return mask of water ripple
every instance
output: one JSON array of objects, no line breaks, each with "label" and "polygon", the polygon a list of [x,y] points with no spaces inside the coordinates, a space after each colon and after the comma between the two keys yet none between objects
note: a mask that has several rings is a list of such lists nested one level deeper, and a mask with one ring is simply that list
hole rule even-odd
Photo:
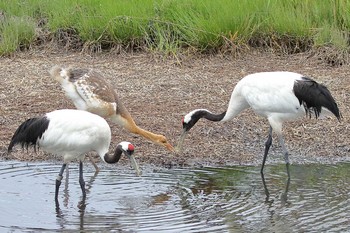
[{"label": "water ripple", "polygon": [[348,172],[350,168],[350,163],[331,165],[291,165],[291,180],[287,183],[285,165],[267,166],[265,172],[266,189],[264,188],[258,167],[247,167],[243,166],[215,168],[214,167],[191,169],[165,169],[144,165],[142,177],[136,177],[131,167],[115,166],[102,166],[99,174],[94,174],[94,168],[89,164],[85,164],[84,173],[88,197],[83,202],[78,179],[78,164],[71,164],[64,176],[59,195],[59,206],[55,205],[53,200],[55,179],[62,164],[40,163],[25,163],[13,161],[0,161],[0,207],[3,216],[0,225],[0,231],[22,232],[27,231],[80,231],[157,232],[297,232],[346,232],[350,227],[350,204],[349,198],[350,192]]}]

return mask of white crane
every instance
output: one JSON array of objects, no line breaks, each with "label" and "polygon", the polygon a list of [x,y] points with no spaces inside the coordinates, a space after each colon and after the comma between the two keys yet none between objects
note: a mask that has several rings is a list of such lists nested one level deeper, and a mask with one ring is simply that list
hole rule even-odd
[{"label": "white crane", "polygon": [[341,116],[337,104],[329,91],[324,85],[320,84],[313,80],[300,74],[291,72],[262,72],[248,75],[238,82],[233,91],[229,102],[227,110],[219,114],[214,114],[205,109],[195,109],[183,117],[183,131],[180,137],[176,150],[181,151],[184,140],[187,133],[196,123],[201,117],[213,121],[227,121],[235,117],[245,109],[251,107],[255,113],[261,116],[266,117],[270,125],[268,138],[265,144],[265,150],[261,170],[262,174],[269,149],[272,143],[272,132],[274,131],[277,135],[282,148],[287,168],[288,177],[290,177],[288,152],[285,146],[284,139],[282,133],[282,125],[284,121],[293,120],[305,115],[309,115],[313,114],[317,118],[322,114],[332,112],[340,122]]},{"label": "white crane", "polygon": [[57,202],[59,187],[67,164],[75,159],[79,160],[79,181],[83,194],[84,199],[86,195],[85,188],[85,183],[83,177],[83,160],[86,154],[91,151],[97,152],[103,161],[107,163],[117,163],[123,153],[130,159],[132,164],[138,175],[141,175],[138,165],[133,157],[134,147],[131,143],[125,141],[118,144],[113,155],[108,153],[111,140],[111,130],[106,120],[99,116],[85,111],[69,109],[63,109],[47,113],[43,116],[35,118],[31,118],[22,123],[15,132],[8,147],[9,154],[16,144],[21,144],[22,148],[28,149],[29,146],[33,146],[35,151],[37,147],[47,152],[58,155],[63,157],[63,164],[56,181],[55,199]]}]

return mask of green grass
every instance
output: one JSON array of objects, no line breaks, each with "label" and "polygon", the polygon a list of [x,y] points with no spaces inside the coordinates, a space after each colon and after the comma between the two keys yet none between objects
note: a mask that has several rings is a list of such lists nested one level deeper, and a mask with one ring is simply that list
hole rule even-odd
[{"label": "green grass", "polygon": [[331,45],[344,51],[349,49],[350,9],[350,1],[332,0],[317,1],[313,0],[206,0],[106,0],[102,1],[92,0],[0,0],[0,55],[9,54],[36,43],[38,27],[49,34],[53,38],[59,38],[59,34],[63,31],[73,32],[84,45],[103,45],[108,48],[118,45],[128,48],[138,48],[159,51],[167,53],[176,53],[180,50],[189,48],[200,52],[217,51],[228,46],[275,46],[279,47],[298,46],[307,43],[304,50],[313,47]]},{"label": "green grass", "polygon": [[31,18],[11,16],[5,22],[1,22],[0,25],[1,38],[0,41],[0,54],[9,54],[14,52],[20,48],[28,48],[35,38],[35,22]]}]

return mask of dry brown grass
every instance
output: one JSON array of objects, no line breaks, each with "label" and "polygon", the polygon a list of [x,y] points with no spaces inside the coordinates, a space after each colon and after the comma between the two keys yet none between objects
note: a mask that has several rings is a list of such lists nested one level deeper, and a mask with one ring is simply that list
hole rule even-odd
[{"label": "dry brown grass", "polygon": [[[23,153],[20,149],[8,156],[6,149],[12,135],[18,125],[26,119],[57,109],[75,107],[64,95],[57,83],[49,78],[48,71],[55,64],[85,68],[94,68],[106,74],[106,78],[114,85],[121,99],[125,104],[139,126],[148,130],[166,135],[174,145],[181,131],[181,118],[188,112],[196,108],[205,108],[218,113],[226,109],[233,87],[243,76],[253,72],[283,70],[299,72],[314,78],[328,86],[338,103],[344,118],[340,123],[334,118],[327,120],[304,119],[300,121],[286,124],[284,130],[287,147],[290,151],[291,162],[301,162],[305,159],[322,159],[338,161],[347,157],[350,151],[349,126],[350,87],[349,66],[330,67],[314,58],[308,59],[306,54],[279,56],[267,53],[248,53],[235,58],[220,56],[189,56],[179,59],[167,59],[144,53],[125,54],[97,54],[65,53],[52,50],[36,51],[20,53],[11,58],[0,58],[1,69],[0,78],[1,82],[0,91],[0,149],[1,157],[10,159],[31,160],[55,158],[42,152],[36,153]],[[136,145],[136,158],[141,162],[167,166],[175,165],[242,164],[260,164],[268,129],[267,121],[248,110],[229,122],[217,123],[201,120],[191,131],[185,141],[184,153],[178,154],[170,154],[162,148],[146,141],[142,138],[130,134],[116,126],[112,125],[113,137],[113,146],[122,140],[129,140]],[[275,160],[283,162],[279,146],[275,139],[268,162]]]}]

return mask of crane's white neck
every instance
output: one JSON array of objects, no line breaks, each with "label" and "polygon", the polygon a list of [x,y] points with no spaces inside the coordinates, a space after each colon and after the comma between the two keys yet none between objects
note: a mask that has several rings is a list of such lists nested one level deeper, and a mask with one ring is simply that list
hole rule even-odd
[{"label": "crane's white neck", "polygon": [[236,94],[235,91],[234,91],[231,96],[226,113],[222,120],[220,121],[226,121],[230,120],[235,117],[241,112],[245,109],[249,107],[249,105],[246,101],[242,96]]}]

